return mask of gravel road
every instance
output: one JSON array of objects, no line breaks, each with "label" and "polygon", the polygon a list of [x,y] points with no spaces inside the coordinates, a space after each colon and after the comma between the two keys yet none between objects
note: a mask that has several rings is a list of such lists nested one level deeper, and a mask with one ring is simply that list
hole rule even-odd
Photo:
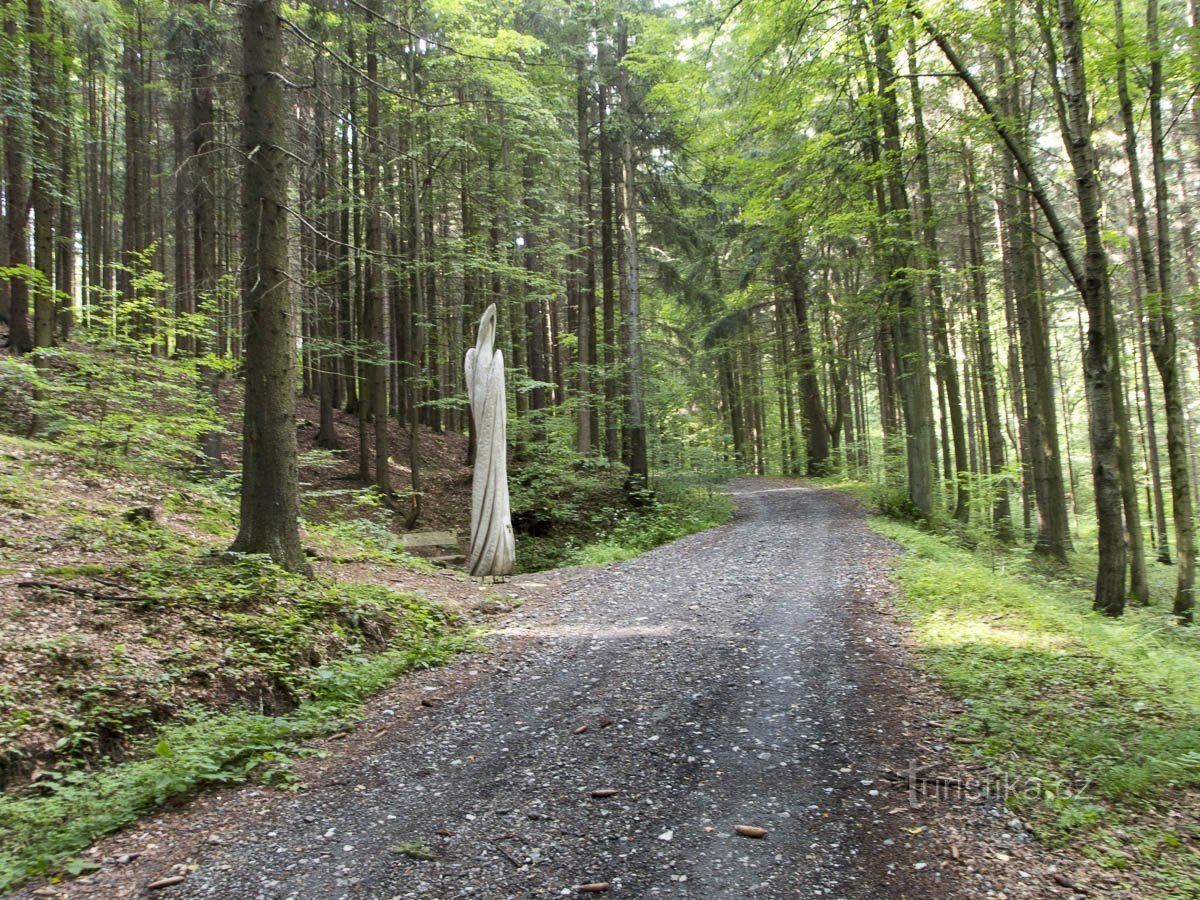
[{"label": "gravel road", "polygon": [[[860,625],[872,592],[882,588],[891,545],[868,530],[854,501],[834,492],[782,482],[743,480],[733,486],[740,515],[730,524],[576,580],[559,597],[506,618],[495,638],[517,648],[458,687],[432,679],[424,688],[429,704],[363,753],[345,759],[306,793],[265,803],[251,821],[230,822],[187,855],[194,867],[181,884],[153,892],[155,896],[199,898],[523,898],[576,895],[582,885],[606,883],[609,896],[695,898],[921,897],[954,895],[937,870],[908,852],[888,810],[904,800],[873,781],[879,765],[896,763],[886,678]],[[763,839],[735,834],[738,824],[767,829]],[[430,852],[432,859],[412,859],[403,849]]]}]

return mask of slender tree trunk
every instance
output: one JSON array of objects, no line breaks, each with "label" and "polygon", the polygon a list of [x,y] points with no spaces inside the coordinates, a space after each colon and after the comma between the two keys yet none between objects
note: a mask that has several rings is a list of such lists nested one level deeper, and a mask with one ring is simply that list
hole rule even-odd
[{"label": "slender tree trunk", "polygon": [[605,453],[610,462],[619,459],[619,434],[617,409],[618,393],[616,350],[616,323],[615,250],[613,238],[616,229],[613,210],[614,200],[612,142],[606,126],[609,89],[601,84],[597,106],[600,154],[601,232],[601,269],[604,417],[604,443]]},{"label": "slender tree trunk", "polygon": [[[145,60],[141,8],[135,4],[131,19],[125,27],[122,66],[122,79],[124,98],[125,169],[124,174],[121,241],[121,266],[117,271],[117,289],[121,299],[128,303],[134,300],[134,270],[139,254],[147,250],[149,244],[146,217],[148,174],[147,148],[149,147],[145,77]],[[143,310],[136,310],[129,324],[130,336],[136,339],[146,339],[150,334],[150,324]]]},{"label": "slender tree trunk", "polygon": [[1093,411],[1089,430],[1093,460],[1093,479],[1098,525],[1099,561],[1094,606],[1106,615],[1117,616],[1124,612],[1126,559],[1116,421],[1120,413],[1114,401],[1114,385],[1120,384],[1119,345],[1113,330],[1106,252],[1102,237],[1100,193],[1092,134],[1080,20],[1074,0],[1058,0],[1069,129],[1068,141],[1086,248],[1077,284],[1088,313],[1087,348],[1085,356],[1085,374]]},{"label": "slender tree trunk", "polygon": [[[0,60],[0,74],[13,88],[15,102],[5,104],[3,126],[6,229],[8,242],[8,265],[15,268],[29,265],[28,226],[30,203],[30,178],[27,166],[31,138],[28,107],[18,99],[23,92],[21,88],[22,68],[15,58]],[[19,353],[29,353],[35,344],[29,318],[29,280],[24,274],[8,278],[9,347]],[[4,31],[9,48],[19,46],[17,35],[23,28],[18,24],[19,8],[16,0],[3,0]]]},{"label": "slender tree trunk", "polygon": [[546,349],[547,342],[544,311],[540,289],[535,284],[538,274],[538,239],[536,229],[540,214],[540,207],[534,195],[534,181],[535,161],[531,154],[525,154],[522,165],[522,203],[526,227],[523,233],[522,262],[527,277],[523,285],[526,346],[525,356],[530,378],[537,383],[529,392],[529,405],[536,423],[534,434],[540,440],[544,440],[546,435],[543,411],[547,408],[547,391],[545,385],[551,381]]},{"label": "slender tree trunk", "polygon": [[997,370],[992,345],[989,308],[979,211],[977,202],[973,160],[969,150],[964,149],[964,168],[968,258],[972,294],[974,301],[976,342],[979,364],[979,376],[983,418],[986,426],[988,470],[995,482],[992,488],[992,515],[993,527],[998,538],[1006,542],[1012,540],[1013,535],[1008,486],[1003,480],[1003,471],[1006,464],[1004,437],[1001,423],[996,374]]},{"label": "slender tree trunk", "polygon": [[1172,610],[1182,623],[1189,624],[1193,621],[1195,569],[1194,525],[1184,403],[1177,362],[1178,339],[1172,296],[1170,238],[1171,226],[1166,175],[1165,142],[1162,112],[1163,69],[1159,43],[1158,0],[1147,0],[1147,36],[1150,59],[1150,111],[1152,162],[1155,188],[1159,289],[1150,306],[1149,326],[1151,347],[1162,383],[1167,423],[1167,447],[1177,551],[1177,580]]},{"label": "slender tree trunk", "polygon": [[1134,310],[1138,326],[1138,360],[1140,367],[1146,447],[1147,471],[1150,480],[1151,506],[1154,516],[1157,561],[1164,564],[1171,564],[1170,542],[1167,530],[1164,496],[1159,458],[1159,447],[1152,389],[1148,367],[1149,357],[1144,316],[1140,307],[1145,302],[1135,270],[1135,304],[1138,308]]},{"label": "slender tree trunk", "polygon": [[582,57],[577,64],[576,91],[576,121],[580,163],[579,210],[583,220],[577,227],[575,250],[576,268],[587,265],[588,271],[581,285],[577,279],[578,302],[577,347],[577,420],[576,451],[583,455],[589,455],[593,449],[591,378],[594,361],[593,353],[595,345],[595,276],[590,254],[592,227],[592,200],[591,155],[589,151],[588,80]]},{"label": "slender tree trunk", "polygon": [[[57,335],[63,340],[69,340],[74,330],[76,213],[78,201],[76,169],[77,153],[74,124],[78,117],[73,96],[67,89],[71,82],[72,60],[61,58],[57,60],[58,90],[62,97],[62,132],[59,138],[59,169],[58,174],[59,196],[55,248],[55,285],[58,298],[55,305],[55,327]],[[72,38],[66,23],[59,18],[59,47],[68,46]]]},{"label": "slender tree trunk", "polygon": [[909,56],[912,69],[910,80],[914,121],[918,144],[916,160],[921,202],[920,228],[924,251],[923,268],[927,270],[935,361],[938,383],[946,400],[953,443],[953,464],[955,475],[955,501],[952,514],[954,519],[966,523],[969,518],[970,500],[967,453],[958,375],[954,359],[950,354],[947,315],[944,301],[940,257],[928,152],[928,136],[924,125],[922,94],[916,70],[916,43],[910,39]]},{"label": "slender tree trunk", "polygon": [[[322,223],[319,234],[315,236],[314,254],[319,276],[315,315],[319,350],[315,355],[317,368],[319,423],[315,443],[317,447],[329,450],[339,449],[341,444],[335,428],[334,409],[337,402],[338,357],[330,348],[337,336],[337,313],[338,283],[343,274],[337,265],[337,253],[332,236],[336,233],[339,216],[337,211],[330,208],[330,158],[327,152],[329,133],[325,104],[319,101],[314,104],[313,151],[315,165],[314,204],[320,212],[318,220]],[[325,55],[318,55],[314,62],[314,78],[320,91],[331,91]]]},{"label": "slender tree trunk", "polygon": [[366,402],[372,422],[375,464],[373,485],[385,497],[391,496],[388,383],[389,360],[388,321],[382,257],[385,251],[382,224],[383,195],[380,184],[383,154],[380,133],[379,62],[377,47],[379,0],[370,0],[366,41],[367,105],[364,194],[366,225],[366,251],[364,282],[364,303],[365,311],[364,336],[369,345],[369,359],[366,363]]},{"label": "slender tree trunk", "polygon": [[621,145],[622,187],[624,197],[622,221],[625,267],[625,304],[622,314],[627,340],[625,348],[625,362],[628,397],[625,406],[626,427],[629,441],[627,456],[629,471],[627,492],[635,497],[649,487],[648,462],[642,391],[641,303],[637,222],[638,200],[636,190],[636,171],[634,153],[634,135],[632,129],[634,106],[632,76],[624,62],[626,35],[626,26],[623,20],[619,26],[618,47],[622,62],[620,70],[620,97],[626,123]]},{"label": "slender tree trunk", "polygon": [[807,477],[819,477],[828,473],[830,451],[829,434],[826,423],[813,344],[808,305],[809,275],[803,256],[803,247],[797,246],[795,250],[796,257],[787,268],[794,314],[796,319],[796,346],[802,402],[802,432],[804,439]]}]

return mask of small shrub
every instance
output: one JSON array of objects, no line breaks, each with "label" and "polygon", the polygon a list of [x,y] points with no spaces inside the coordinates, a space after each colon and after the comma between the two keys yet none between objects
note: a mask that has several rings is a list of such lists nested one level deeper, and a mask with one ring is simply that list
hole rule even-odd
[{"label": "small shrub", "polygon": [[10,435],[28,435],[33,431],[35,423],[34,399],[35,389],[39,381],[35,367],[27,360],[4,354],[0,358],[0,430]]},{"label": "small shrub", "polygon": [[927,518],[913,503],[905,486],[890,484],[877,484],[872,486],[868,495],[870,503],[877,508],[880,514],[895,520],[905,522],[921,522]]}]

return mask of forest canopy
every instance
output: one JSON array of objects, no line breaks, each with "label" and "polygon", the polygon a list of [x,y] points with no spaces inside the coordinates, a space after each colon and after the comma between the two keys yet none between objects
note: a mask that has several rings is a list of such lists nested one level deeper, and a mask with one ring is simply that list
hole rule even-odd
[{"label": "forest canopy", "polygon": [[[546,472],[619,471],[629,497],[646,501],[662,473],[719,478],[741,472],[870,482],[884,511],[1061,564],[1072,554],[1093,560],[1096,609],[1110,616],[1151,600],[1147,565],[1175,564],[1172,614],[1187,624],[1193,612],[1197,382],[1200,378],[1200,278],[1190,201],[1200,190],[1200,6],[1155,0],[996,0],[964,4],[911,0],[680,2],[537,0],[521,3],[250,0],[244,3],[3,0],[0,69],[3,213],[0,240],[0,316],[9,352],[0,358],[5,430],[69,439],[98,453],[151,453],[209,476],[241,463],[241,527],[235,546],[301,572],[295,396],[318,403],[316,446],[345,452],[406,529],[423,520],[420,433],[469,432],[462,359],[482,309],[495,302],[509,373],[513,462]],[[232,385],[245,392],[242,433],[226,433],[217,398]],[[357,417],[357,444],[343,447],[334,410]]]}]

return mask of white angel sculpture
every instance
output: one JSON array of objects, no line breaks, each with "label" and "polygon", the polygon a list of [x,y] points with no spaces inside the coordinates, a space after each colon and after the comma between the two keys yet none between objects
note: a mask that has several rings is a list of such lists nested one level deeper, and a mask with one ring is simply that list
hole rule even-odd
[{"label": "white angel sculpture", "polygon": [[465,371],[468,394],[476,440],[476,450],[472,487],[471,533],[468,569],[471,576],[505,576],[513,572],[515,557],[514,535],[511,520],[506,459],[506,432],[507,418],[503,352],[494,348],[496,325],[496,305],[490,304],[479,324],[476,346],[466,352]]}]

